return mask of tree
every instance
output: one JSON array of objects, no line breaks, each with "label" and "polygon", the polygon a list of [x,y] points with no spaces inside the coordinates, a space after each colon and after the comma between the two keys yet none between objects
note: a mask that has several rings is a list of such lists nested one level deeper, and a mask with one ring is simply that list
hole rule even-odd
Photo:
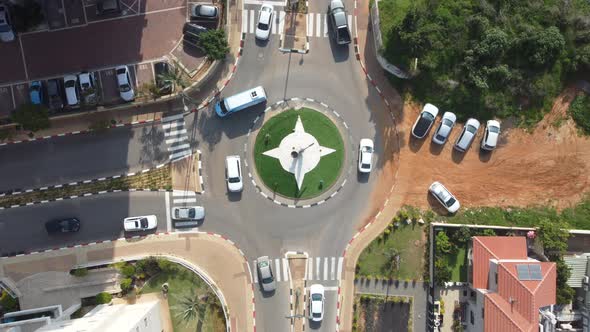
[{"label": "tree", "polygon": [[[177,90],[186,88],[189,84],[185,73],[178,62],[174,60],[174,65],[170,66],[170,70],[164,72],[157,77],[163,81],[168,81],[173,82],[176,90]],[[203,34],[199,35],[202,36]],[[159,94],[159,89],[158,92]]]},{"label": "tree", "polygon": [[13,20],[16,30],[22,32],[28,31],[31,28],[35,27],[44,21],[45,18],[43,9],[38,1],[32,0],[23,0],[13,6]]},{"label": "tree", "polygon": [[383,254],[384,255],[386,259],[385,264],[383,268],[385,273],[387,273],[390,277],[392,276],[394,271],[398,268],[398,262],[400,253],[399,252],[396,248],[391,247],[386,250]]},{"label": "tree", "polygon": [[440,253],[448,254],[450,253],[452,249],[452,245],[449,240],[449,239],[445,231],[439,231],[436,236],[436,243],[435,241],[437,251],[442,252]]},{"label": "tree", "polygon": [[539,223],[538,231],[539,239],[542,243],[545,251],[548,256],[561,256],[567,249],[567,241],[569,237],[569,233],[567,230],[568,225],[563,220],[551,220],[546,218],[542,218]]},{"label": "tree", "polygon": [[225,33],[225,31],[220,29],[210,30],[199,35],[199,39],[198,46],[204,50],[204,51],[211,60],[220,60],[224,59],[226,55],[229,51],[229,47]]},{"label": "tree", "polygon": [[17,123],[21,125],[25,130],[29,130],[35,132],[42,129],[46,129],[50,127],[49,115],[48,111],[46,107],[42,105],[35,105],[30,103],[19,105],[19,107],[16,110],[11,116],[12,121]]},{"label": "tree", "polygon": [[183,296],[177,298],[178,304],[172,307],[176,312],[177,310],[176,316],[187,324],[188,324],[192,321],[196,320],[198,325],[204,322],[205,315],[207,308],[207,303],[205,299],[201,296],[195,292],[193,288],[190,289],[190,294]]},{"label": "tree", "polygon": [[560,258],[555,261],[556,263],[557,277],[556,286],[557,284],[556,300],[557,304],[569,304],[572,300],[575,294],[575,290],[566,284],[571,275],[571,270],[568,266],[563,259]]},{"label": "tree", "polygon": [[463,244],[467,243],[470,239],[472,235],[470,230],[467,226],[463,226],[456,230],[451,234],[451,237],[455,243],[456,242]]},{"label": "tree", "polygon": [[544,66],[553,64],[564,48],[565,44],[565,40],[558,28],[553,26],[546,29],[527,28],[521,36],[521,41],[520,46],[522,50],[528,57],[530,63],[535,66]]},{"label": "tree", "polygon": [[448,281],[451,280],[452,276],[452,272],[450,268],[448,266],[445,260],[440,257],[439,257],[435,259],[434,273],[436,282],[438,285],[442,285],[443,283]]}]

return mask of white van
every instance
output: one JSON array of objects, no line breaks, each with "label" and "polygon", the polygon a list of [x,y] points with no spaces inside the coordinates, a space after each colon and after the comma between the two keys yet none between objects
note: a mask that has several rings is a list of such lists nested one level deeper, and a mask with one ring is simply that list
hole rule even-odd
[{"label": "white van", "polygon": [[221,117],[224,117],[230,114],[258,104],[267,101],[265,90],[261,85],[252,89],[247,90],[229,97],[221,99],[220,101],[216,103],[215,108],[216,114]]}]

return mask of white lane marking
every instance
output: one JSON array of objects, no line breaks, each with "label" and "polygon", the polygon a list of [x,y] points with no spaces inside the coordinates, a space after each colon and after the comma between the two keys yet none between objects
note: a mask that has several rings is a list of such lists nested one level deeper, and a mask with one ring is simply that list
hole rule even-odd
[{"label": "white lane marking", "polygon": [[278,283],[279,282],[281,281],[280,264],[280,259],[275,259],[275,275]]},{"label": "white lane marking", "polygon": [[327,21],[328,19],[326,14],[323,15],[324,19],[324,30],[323,37],[327,37],[328,33],[328,28]]},{"label": "white lane marking", "polygon": [[174,151],[179,150],[188,149],[190,148],[190,144],[179,144],[181,145],[171,146],[166,149],[169,151]]},{"label": "white lane marking", "polygon": [[165,200],[166,216],[167,228],[167,232],[173,231],[172,230],[172,225],[170,207],[170,194],[171,193],[167,192],[165,194]]},{"label": "white lane marking", "polygon": [[338,287],[337,286],[333,286],[331,287],[324,287],[324,291],[337,291],[338,289]]},{"label": "white lane marking", "polygon": [[255,10],[250,10],[250,19],[249,23],[250,23],[249,27],[249,31],[250,33],[254,33],[255,31]]},{"label": "white lane marking", "polygon": [[173,200],[174,204],[189,203],[196,203],[197,199],[195,198],[176,198],[174,199]]},{"label": "white lane marking", "polygon": [[248,11],[246,10],[242,10],[242,33],[246,33],[247,31],[248,15]]},{"label": "white lane marking", "polygon": [[316,35],[317,37],[321,37],[321,20],[322,14],[318,13],[316,15],[317,22],[316,25]]},{"label": "white lane marking", "polygon": [[279,12],[275,11],[274,11],[272,19],[272,33],[274,34],[281,33],[278,30],[278,16],[277,16]]},{"label": "white lane marking", "polygon": [[308,259],[308,280],[313,280],[313,258],[309,258],[311,259]]},{"label": "white lane marking", "polygon": [[309,13],[306,15],[307,31],[307,35],[308,37],[312,37],[313,35],[313,21],[314,15],[313,13]]},{"label": "white lane marking", "polygon": [[191,151],[189,150],[183,150],[183,151],[171,154],[169,157],[169,159],[175,159],[190,155],[191,153]]},{"label": "white lane marking", "polygon": [[257,265],[257,260],[254,260],[253,263],[254,268],[255,266],[255,270],[253,276],[254,283],[258,283],[258,278],[257,267],[256,269]]},{"label": "white lane marking", "polygon": [[321,259],[320,257],[316,257],[316,280],[320,280],[321,279],[320,276],[321,271],[320,268]]},{"label": "white lane marking", "polygon": [[279,34],[282,34],[284,30],[284,24],[286,13],[283,11],[281,11],[279,17]]},{"label": "white lane marking", "polygon": [[337,276],[337,280],[341,280],[342,271],[343,265],[342,267],[344,257],[339,257],[338,260]]},{"label": "white lane marking", "polygon": [[331,257],[330,275],[330,280],[335,280],[336,278],[335,272],[336,268],[336,259],[335,257]]},{"label": "white lane marking", "polygon": [[171,122],[162,124],[163,129],[169,129],[173,128],[180,127],[184,126],[185,123],[184,120],[179,120],[175,122]]},{"label": "white lane marking", "polygon": [[323,280],[328,280],[328,257],[324,257],[324,267]]},{"label": "white lane marking", "polygon": [[181,136],[183,137],[172,138],[174,139],[169,139],[165,141],[166,144],[170,144],[180,142],[187,140],[188,140],[188,136]]},{"label": "white lane marking", "polygon": [[196,193],[192,191],[186,191],[178,190],[174,190],[172,193],[173,196],[196,196]]},{"label": "white lane marking", "polygon": [[286,1],[278,1],[260,0],[245,0],[243,4],[261,5],[265,3],[269,3],[273,5],[274,6],[284,6],[286,5]]},{"label": "white lane marking", "polygon": [[163,134],[166,136],[177,136],[181,134],[186,134],[187,132],[187,130],[185,129],[180,129],[182,130],[178,130],[166,132]]},{"label": "white lane marking", "polygon": [[289,280],[289,267],[288,260],[284,258],[282,258],[283,268],[283,273],[284,279],[282,280],[286,281]]},{"label": "white lane marking", "polygon": [[176,114],[178,115],[174,115],[162,118],[161,121],[163,123],[179,120],[179,119],[183,119],[184,115],[182,114]]},{"label": "white lane marking", "polygon": [[352,15],[348,15],[348,23],[349,29],[352,29]]}]

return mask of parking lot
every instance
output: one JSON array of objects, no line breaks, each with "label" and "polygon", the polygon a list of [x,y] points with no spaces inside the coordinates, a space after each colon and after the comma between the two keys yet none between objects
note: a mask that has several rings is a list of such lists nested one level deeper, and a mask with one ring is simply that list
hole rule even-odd
[{"label": "parking lot", "polygon": [[129,65],[132,84],[135,88],[154,81],[153,63],[164,58],[180,62],[187,71],[198,69],[206,58],[202,51],[186,46],[181,42],[183,25],[188,19],[187,0],[117,0],[118,11],[100,14],[96,0],[71,1],[48,0],[44,2],[46,24],[41,25],[38,30],[18,34],[16,42],[0,43],[0,52],[5,60],[0,62],[0,119],[7,118],[14,109],[29,100],[28,90],[31,81],[39,80],[43,82],[57,77],[63,85],[63,75],[74,74],[85,71],[94,73],[99,87],[99,104],[110,105],[121,102],[114,73],[114,67],[125,64]]}]

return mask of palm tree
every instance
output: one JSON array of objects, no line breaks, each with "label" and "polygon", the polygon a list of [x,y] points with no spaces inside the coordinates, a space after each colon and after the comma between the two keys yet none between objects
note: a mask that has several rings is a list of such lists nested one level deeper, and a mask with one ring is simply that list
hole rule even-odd
[{"label": "palm tree", "polygon": [[173,65],[169,66],[170,70],[159,75],[158,74],[158,78],[163,81],[171,81],[174,85],[176,90],[182,90],[188,86],[189,84],[187,80],[186,75],[181,66],[178,62],[173,60]]},{"label": "palm tree", "polygon": [[194,289],[191,289],[190,294],[181,297],[177,297],[178,302],[173,308],[176,312],[176,316],[187,324],[188,324],[194,320],[196,320],[198,326],[203,324],[208,305],[207,301],[204,301],[202,295],[195,293]]},{"label": "palm tree", "polygon": [[391,277],[394,271],[394,270],[398,268],[399,258],[400,254],[398,250],[395,248],[388,248],[384,253],[386,260],[384,268]]}]

